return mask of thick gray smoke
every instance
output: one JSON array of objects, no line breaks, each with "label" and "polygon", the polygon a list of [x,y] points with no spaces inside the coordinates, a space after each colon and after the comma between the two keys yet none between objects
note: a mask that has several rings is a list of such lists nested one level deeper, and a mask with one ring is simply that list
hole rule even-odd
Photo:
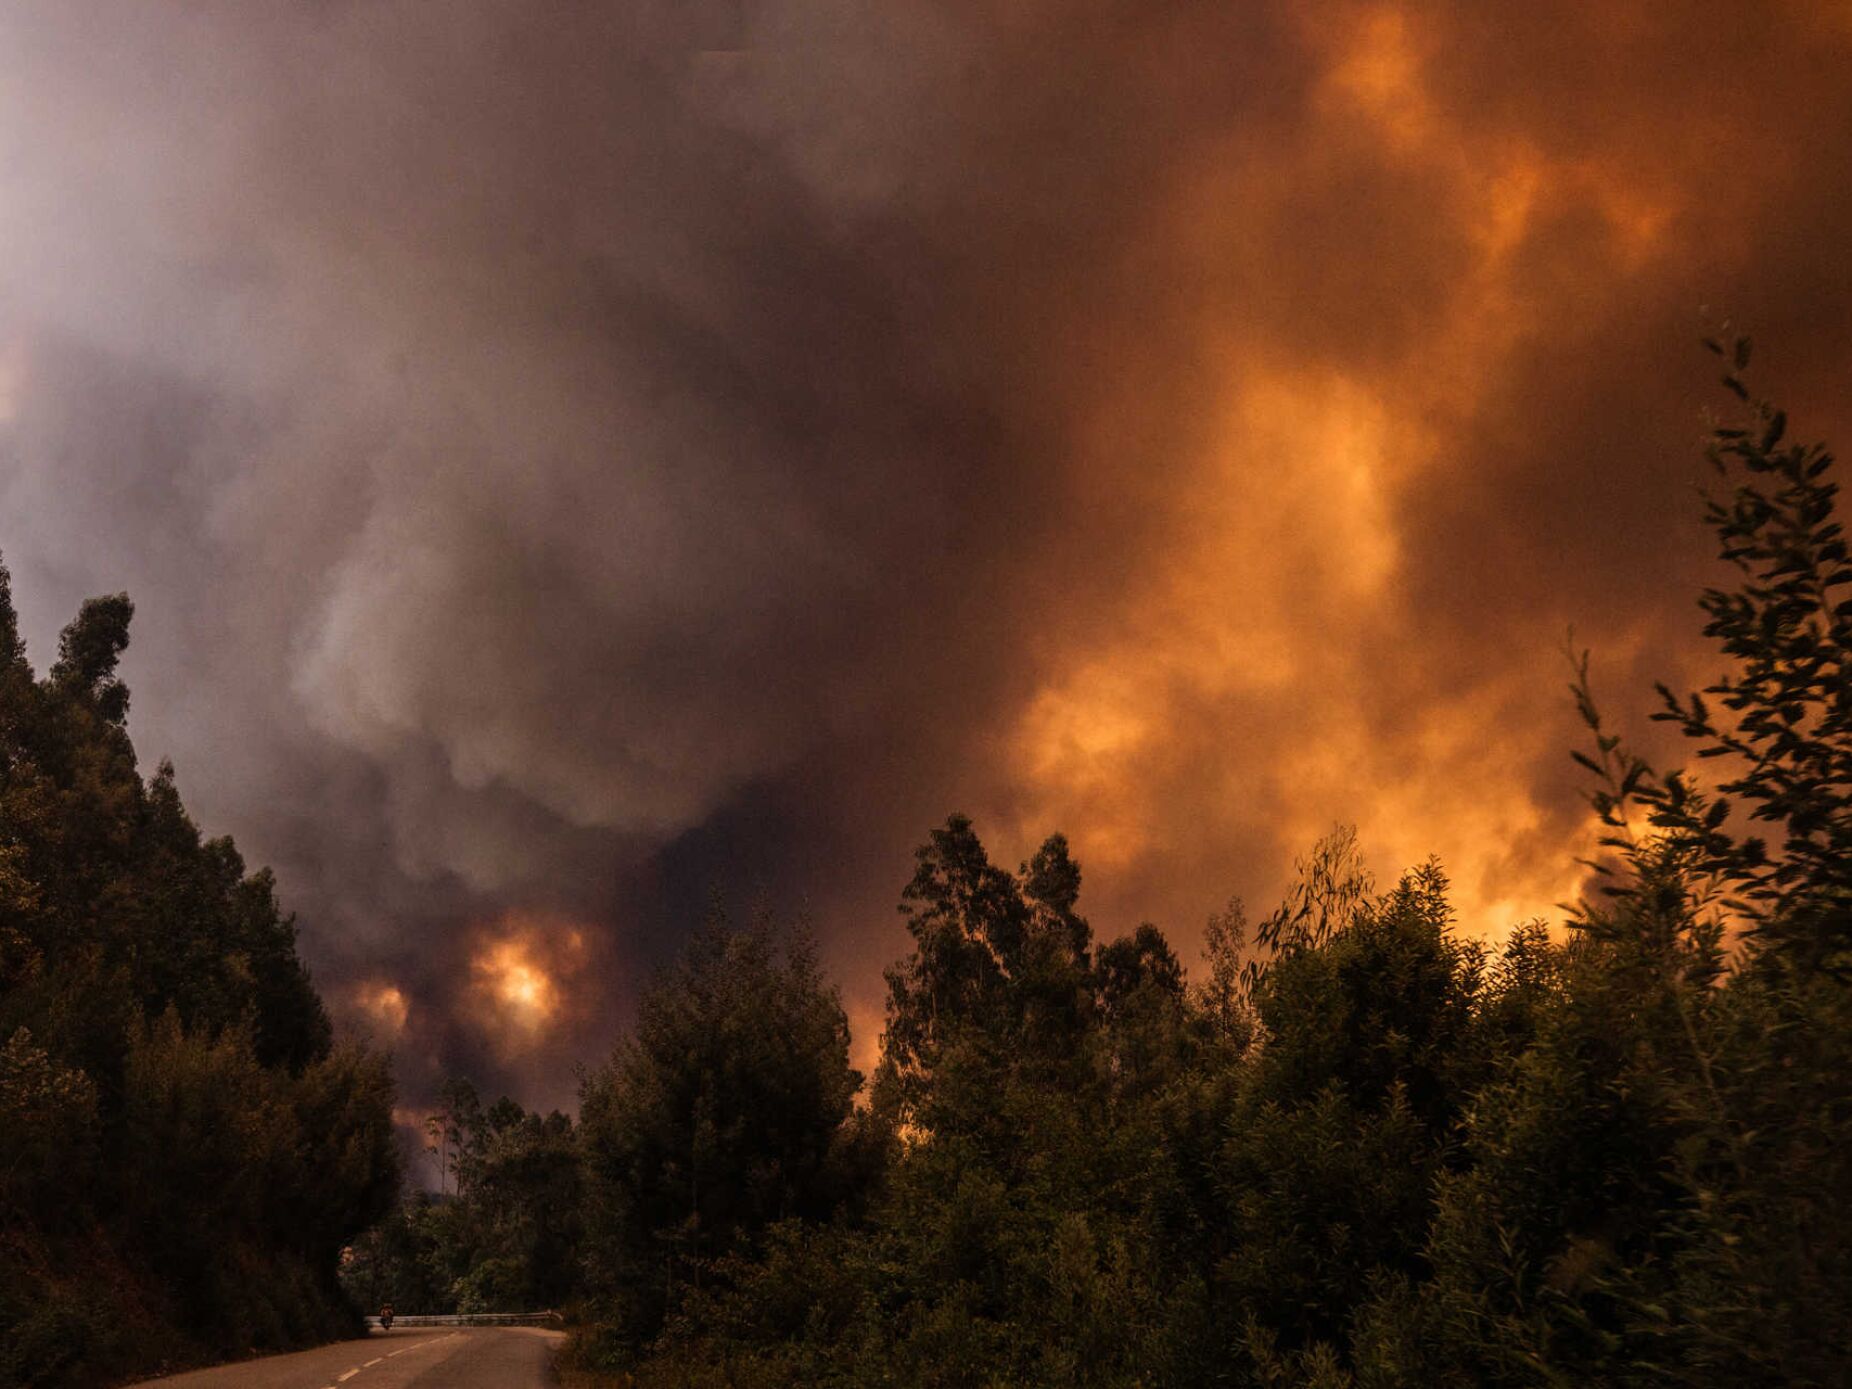
[{"label": "thick gray smoke", "polygon": [[1183,937],[1229,891],[1265,892],[1292,846],[1336,817],[1430,837],[1486,911],[1521,911],[1555,889],[1576,822],[1555,651],[1567,621],[1608,649],[1625,692],[1636,669],[1679,673],[1704,543],[1677,515],[1698,429],[1700,303],[1733,307],[1774,342],[1778,379],[1824,430],[1848,365],[1852,32],[1826,8],[1681,5],[1650,21],[1567,1],[1496,33],[1473,5],[872,5],[833,0],[589,3],[13,3],[0,10],[0,539],[40,657],[82,595],[127,587],[138,600],[132,727],[145,760],[171,755],[201,821],[276,867],[336,1013],[396,1042],[413,1096],[445,1065],[559,1103],[713,886],[811,904],[865,1033],[909,845],[948,809],[972,809],[1011,854],[1056,826],[1076,835],[1103,928],[1155,913]]}]

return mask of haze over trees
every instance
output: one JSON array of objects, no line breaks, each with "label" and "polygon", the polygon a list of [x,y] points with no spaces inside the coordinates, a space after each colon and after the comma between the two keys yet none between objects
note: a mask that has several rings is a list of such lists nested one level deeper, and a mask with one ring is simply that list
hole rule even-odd
[{"label": "haze over trees", "polygon": [[[1156,927],[1099,944],[1079,909],[1080,872],[1059,835],[1013,873],[990,859],[969,821],[955,816],[924,845],[903,901],[914,949],[891,970],[883,1055],[863,1111],[839,1120],[812,1110],[810,1149],[854,1135],[884,1161],[832,1209],[735,1229],[703,1259],[631,1228],[632,1279],[594,1286],[580,1353],[649,1385],[1103,1385],[1358,1386],[1840,1384],[1852,1375],[1852,883],[1852,574],[1827,453],[1785,440],[1786,420],[1742,385],[1747,345],[1716,345],[1749,418],[1717,430],[1712,455],[1724,483],[1707,516],[1739,581],[1701,599],[1730,674],[1699,695],[1663,691],[1663,710],[1717,774],[1714,789],[1642,761],[1601,720],[1582,665],[1573,691],[1590,729],[1591,805],[1605,828],[1599,892],[1559,933],[1532,922],[1487,945],[1458,934],[1442,867],[1425,863],[1381,889],[1363,873],[1353,835],[1341,830],[1313,849],[1281,907],[1249,929],[1237,905],[1211,923],[1203,979],[1193,985]],[[669,1087],[682,1061],[658,1056],[631,1087],[689,1124],[730,1122],[699,1087]],[[838,1065],[833,1041],[802,1054],[749,1050],[759,1077],[728,1076],[733,1094],[766,1093],[782,1075]],[[606,1166],[592,1201],[645,1202],[667,1165]],[[729,1149],[703,1181],[744,1184],[770,1150]],[[710,994],[709,1027],[745,1028],[753,1013]],[[674,1009],[683,982],[669,978],[656,1010]]]},{"label": "haze over trees", "polygon": [[345,1252],[340,1281],[357,1307],[372,1311],[389,1301],[400,1314],[470,1313],[553,1308],[567,1304],[577,1289],[582,1226],[580,1156],[573,1120],[556,1111],[542,1117],[504,1096],[485,1108],[472,1083],[459,1079],[446,1084],[428,1124],[431,1154],[439,1163],[439,1190],[435,1194],[419,1187]]},{"label": "haze over trees", "polygon": [[230,839],[203,840],[183,806],[170,765],[143,781],[126,728],[130,693],[116,675],[133,608],[125,595],[89,600],[62,636],[56,662],[38,679],[26,659],[4,569],[0,576],[0,1383],[95,1383],[164,1361],[187,1361],[324,1340],[356,1325],[334,1277],[341,1249],[386,1210],[400,1179],[391,1128],[391,1082],[383,1057],[332,1042],[329,1020],[296,954],[294,923],[279,908],[268,872],[249,873]]},{"label": "haze over trees", "polygon": [[86,604],[46,678],[34,679],[0,603],[0,1304],[0,1374],[20,1383],[96,1383],[157,1358],[293,1343],[352,1327],[353,1307],[391,1299],[401,1311],[566,1309],[580,1366],[635,1386],[1453,1386],[1843,1384],[1852,1376],[1852,573],[1829,455],[1787,440],[1785,418],[1742,384],[1747,346],[1717,344],[1747,417],[1715,432],[1720,491],[1707,516],[1738,578],[1700,600],[1728,673],[1699,694],[1664,690],[1658,715],[1686,736],[1710,780],[1647,764],[1603,719],[1582,660],[1571,689],[1587,724],[1591,808],[1604,830],[1594,893],[1559,930],[1533,921],[1488,944],[1460,934],[1437,862],[1376,884],[1347,829],[1311,848],[1280,906],[1251,923],[1237,903],[1211,922],[1194,972],[1150,923],[1103,941],[1081,910],[1082,871],[1058,834],[1012,871],[959,815],[928,836],[901,897],[910,948],[887,972],[887,1025],[874,1075],[853,1071],[843,1007],[803,933],[761,915],[741,929],[716,916],[651,987],[631,1036],[584,1078],[579,1122],[448,1085],[432,1116],[439,1191],[398,1196],[387,1075],[377,1056],[336,1049],[265,875],[247,875],[228,841],[200,841],[165,770],[137,777],[116,669],[130,610],[120,597]]}]

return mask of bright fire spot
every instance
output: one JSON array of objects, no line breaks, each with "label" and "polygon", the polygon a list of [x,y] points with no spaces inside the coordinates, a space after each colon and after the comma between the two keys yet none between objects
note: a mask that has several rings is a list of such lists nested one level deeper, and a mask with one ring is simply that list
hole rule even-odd
[{"label": "bright fire spot", "polygon": [[396,1038],[404,1029],[409,1017],[409,1002],[402,990],[395,985],[384,981],[370,981],[360,985],[355,991],[355,1002],[387,1038]]},{"label": "bright fire spot", "polygon": [[483,931],[471,959],[473,1011],[478,1024],[508,1052],[524,1050],[557,1024],[569,1009],[570,1000],[561,982],[582,966],[588,945],[582,928],[559,919],[512,911]]},{"label": "bright fire spot", "polygon": [[545,1024],[556,1009],[557,1003],[553,980],[527,953],[523,942],[505,939],[494,944],[473,961],[473,970],[478,980],[503,1007],[508,1016],[523,1027],[535,1029]]}]

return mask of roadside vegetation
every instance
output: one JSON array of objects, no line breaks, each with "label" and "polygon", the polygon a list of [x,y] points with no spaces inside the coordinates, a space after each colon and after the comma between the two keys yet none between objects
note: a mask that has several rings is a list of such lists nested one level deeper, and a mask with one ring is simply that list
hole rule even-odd
[{"label": "roadside vegetation", "polygon": [[430,1153],[438,1162],[439,1191],[415,1185],[378,1224],[344,1252],[340,1279],[352,1303],[372,1313],[389,1301],[398,1315],[556,1310],[574,1303],[580,1280],[581,1183],[579,1146],[572,1119],[556,1111],[543,1117],[504,1097],[485,1108],[472,1083],[458,1079],[446,1084],[429,1122]]},{"label": "roadside vegetation", "polygon": [[126,728],[129,694],[116,675],[133,608],[125,595],[90,600],[63,633],[57,659],[42,679],[27,664],[5,572],[0,569],[0,1384],[102,1384],[153,1368],[310,1344],[355,1330],[357,1319],[335,1280],[341,1249],[389,1208],[400,1177],[391,1126],[392,1083],[382,1056],[333,1042],[328,1018],[296,954],[294,922],[279,909],[268,872],[249,873],[230,839],[204,840],[186,813],[170,765],[143,781]]},{"label": "roadside vegetation", "polygon": [[432,1120],[441,1190],[401,1195],[382,1059],[336,1046],[268,882],[186,819],[170,769],[137,776],[116,669],[130,613],[124,597],[87,603],[44,679],[29,669],[0,586],[0,1384],[94,1384],[148,1365],[301,1343],[355,1328],[357,1311],[570,1310],[570,1383],[668,1386],[1304,1386],[1308,1389],[1481,1386],[1836,1385],[1852,1379],[1852,575],[1830,458],[1745,387],[1746,344],[1715,344],[1743,418],[1715,430],[1709,523],[1737,578],[1699,600],[1725,676],[1700,694],[1663,690],[1655,716],[1683,735],[1708,780],[1649,765],[1602,718],[1582,658],[1570,688],[1589,730],[1581,760],[1603,840],[1586,903],[1487,943],[1460,933],[1437,862],[1377,884],[1346,829],[1310,849],[1281,905],[1251,921],[1236,903],[1211,921],[1194,971],[1152,924],[1103,940],[1082,912],[1081,871],[1059,834],[1014,869],[994,861],[965,816],[930,833],[901,896],[911,947],[887,972],[887,1025],[873,1075],[853,1070],[842,1004],[803,931],[775,920],[711,921],[649,991],[634,1031],[583,1082],[578,1122],[449,1085]]},{"label": "roadside vegetation", "polygon": [[990,859],[970,822],[955,816],[922,847],[904,901],[913,950],[890,970],[883,1055],[860,1108],[850,1108],[846,1033],[833,994],[799,954],[779,973],[767,943],[703,944],[653,995],[642,1031],[584,1091],[587,1325],[575,1360],[630,1386],[1349,1386],[1837,1385],[1852,1377],[1852,578],[1829,455],[1786,439],[1786,419],[1742,384],[1747,344],[1714,344],[1747,417],[1715,432],[1719,489],[1707,517],[1739,580],[1700,600],[1727,676],[1699,695],[1662,691],[1662,709],[1715,780],[1649,767],[1601,719],[1582,665],[1572,690],[1590,730],[1583,761],[1604,840],[1592,898],[1555,929],[1534,921],[1487,945],[1459,934],[1439,864],[1373,885],[1344,830],[1314,848],[1281,907],[1250,925],[1237,905],[1209,925],[1207,957],[1194,982],[1156,927],[1102,942],[1080,912],[1080,872],[1058,834],[1014,872]]}]

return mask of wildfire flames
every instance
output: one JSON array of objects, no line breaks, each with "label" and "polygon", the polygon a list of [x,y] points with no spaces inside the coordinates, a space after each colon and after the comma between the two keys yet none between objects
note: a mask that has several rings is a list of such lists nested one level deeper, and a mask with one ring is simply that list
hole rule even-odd
[{"label": "wildfire flames", "polygon": [[470,993],[473,1020],[507,1055],[531,1049],[571,1013],[570,998],[560,982],[582,963],[587,945],[583,929],[572,923],[530,913],[510,912],[484,930],[470,960]]},{"label": "wildfire flames", "polygon": [[557,997],[554,982],[541,966],[528,957],[525,946],[519,941],[502,941],[496,943],[474,961],[474,973],[512,1020],[530,1029],[544,1025],[557,1009]]}]

